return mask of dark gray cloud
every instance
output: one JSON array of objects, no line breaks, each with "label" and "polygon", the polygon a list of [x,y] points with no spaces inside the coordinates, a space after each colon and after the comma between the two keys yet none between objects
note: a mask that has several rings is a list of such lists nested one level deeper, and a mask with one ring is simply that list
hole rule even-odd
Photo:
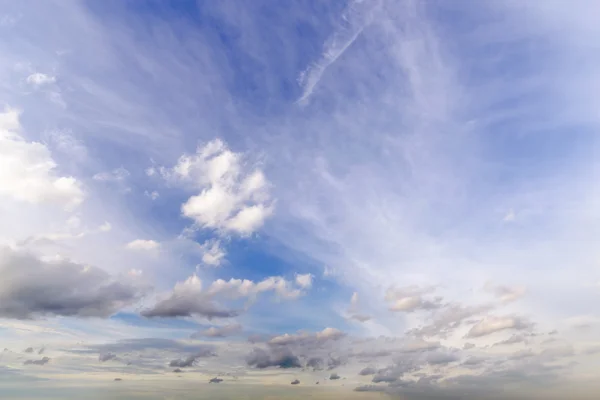
[{"label": "dark gray cloud", "polygon": [[43,359],[37,360],[26,360],[24,363],[24,365],[43,365],[47,364],[50,360],[50,358],[46,357],[41,358]]},{"label": "dark gray cloud", "polygon": [[363,376],[374,375],[377,371],[378,370],[372,367],[364,367],[359,373],[359,375]]},{"label": "dark gray cloud", "polygon": [[363,386],[356,387],[353,391],[360,392],[382,392],[386,391],[387,388],[385,386],[373,385],[361,385]]},{"label": "dark gray cloud", "polygon": [[185,372],[179,368],[177,368],[172,371],[175,373],[180,373]]},{"label": "dark gray cloud", "polygon": [[225,326],[215,327],[211,327],[202,331],[196,333],[192,335],[192,338],[207,337],[217,338],[221,338],[235,335],[242,332],[243,327],[239,324],[230,324]]},{"label": "dark gray cloud", "polygon": [[324,368],[325,363],[322,357],[311,357],[307,360],[306,365],[307,368],[311,368],[314,370],[320,370]]},{"label": "dark gray cloud", "polygon": [[38,354],[39,355],[43,354],[45,352],[45,348],[43,347],[39,349]]},{"label": "dark gray cloud", "polygon": [[457,354],[445,352],[433,352],[426,355],[425,359],[428,364],[433,365],[439,365],[451,363],[459,360],[461,358]]},{"label": "dark gray cloud", "polygon": [[241,313],[237,310],[231,310],[222,308],[214,302],[208,298],[203,300],[197,299],[174,296],[157,303],[154,307],[142,311],[141,315],[148,318],[159,317],[169,318],[180,317],[190,317],[194,315],[202,316],[208,319],[231,318],[238,316]]},{"label": "dark gray cloud", "polygon": [[300,359],[287,348],[275,349],[270,349],[267,351],[256,347],[246,358],[247,365],[256,368],[262,369],[270,367],[289,368],[301,368],[302,366]]},{"label": "dark gray cloud", "polygon": [[29,347],[25,349],[24,352],[27,353],[31,353],[35,350],[31,347]]},{"label": "dark gray cloud", "polygon": [[331,380],[338,380],[342,378],[336,373],[332,373],[329,378]]},{"label": "dark gray cloud", "polygon": [[169,366],[172,367],[177,367],[182,368],[189,367],[193,366],[196,361],[201,358],[213,357],[217,355],[212,347],[206,347],[206,348],[198,352],[183,359],[178,359],[170,361]]},{"label": "dark gray cloud", "polygon": [[224,380],[223,379],[216,377],[215,377],[211,379],[210,378],[209,383],[220,383]]},{"label": "dark gray cloud", "polygon": [[114,360],[118,357],[115,354],[111,353],[101,353],[99,356],[99,361],[102,362],[113,360]]},{"label": "dark gray cloud", "polygon": [[290,383],[293,385],[301,384],[299,383],[301,382],[297,379],[296,379]]},{"label": "dark gray cloud", "polygon": [[108,317],[120,309],[135,302],[141,297],[142,291],[137,287],[123,279],[118,280],[98,268],[83,265],[64,260],[53,262],[42,261],[30,253],[15,250],[5,247],[0,247],[0,306],[0,317],[19,319],[30,319],[35,317],[51,315],[89,317]]}]

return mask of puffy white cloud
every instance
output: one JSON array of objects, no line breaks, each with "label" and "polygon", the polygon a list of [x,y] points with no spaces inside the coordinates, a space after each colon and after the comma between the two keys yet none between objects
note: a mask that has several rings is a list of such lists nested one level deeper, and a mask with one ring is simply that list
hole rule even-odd
[{"label": "puffy white cloud", "polygon": [[467,337],[474,338],[488,335],[497,332],[505,330],[524,330],[532,328],[533,324],[525,319],[520,317],[513,316],[499,317],[494,317],[490,316],[483,319],[473,326],[468,332]]},{"label": "puffy white cloud", "polygon": [[200,246],[200,250],[202,253],[201,259],[203,264],[208,266],[217,267],[221,265],[225,259],[225,252],[221,246],[221,242],[218,240],[209,240]]},{"label": "puffy white cloud", "polygon": [[160,301],[152,307],[141,313],[148,317],[172,317],[198,315],[208,318],[229,318],[239,315],[241,311],[225,309],[220,306],[214,301],[219,298],[233,300],[243,298],[253,299],[262,293],[269,292],[275,293],[278,298],[292,300],[304,294],[303,288],[295,288],[292,283],[280,277],[270,277],[258,282],[244,279],[216,280],[204,290],[201,280],[195,274],[185,281],[176,284],[171,294],[166,298]]},{"label": "puffy white cloud", "polygon": [[387,290],[385,298],[388,301],[392,302],[392,303],[389,309],[392,311],[406,312],[408,313],[420,310],[431,310],[441,307],[441,298],[436,298],[432,300],[426,299],[423,296],[428,293],[432,292],[433,288],[422,288],[411,286],[412,287],[398,288],[392,287]]},{"label": "puffy white cloud", "polygon": [[311,274],[297,274],[295,280],[297,285],[301,287],[302,288],[307,289],[311,288],[313,280],[313,275]]},{"label": "puffy white cloud", "polygon": [[80,182],[73,177],[57,175],[56,170],[57,165],[52,158],[49,150],[44,144],[36,142],[28,142],[20,133],[19,111],[9,108],[0,114],[0,195],[7,196],[17,200],[35,204],[44,203],[58,203],[67,208],[72,208],[80,204],[85,197]]},{"label": "puffy white cloud", "polygon": [[198,148],[194,155],[185,155],[180,158],[175,166],[171,169],[161,168],[160,172],[167,180],[186,183],[200,190],[199,194],[190,197],[182,206],[183,215],[192,219],[201,227],[214,229],[224,232],[236,233],[243,236],[248,236],[261,227],[266,219],[272,214],[274,205],[270,198],[269,185],[262,171],[258,169],[248,172],[244,171],[244,158],[242,154],[233,152],[218,138]]},{"label": "puffy white cloud", "polygon": [[158,249],[160,247],[160,243],[156,241],[152,240],[140,239],[136,239],[126,244],[126,248],[132,250],[150,251]]}]

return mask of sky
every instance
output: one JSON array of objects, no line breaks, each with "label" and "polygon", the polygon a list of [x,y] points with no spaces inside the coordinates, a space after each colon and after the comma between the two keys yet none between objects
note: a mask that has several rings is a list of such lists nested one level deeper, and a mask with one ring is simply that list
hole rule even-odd
[{"label": "sky", "polygon": [[600,28],[596,21],[600,6],[596,1],[510,1],[311,0],[275,1],[0,0],[0,388],[13,399],[113,398],[118,399],[285,398],[364,399],[387,397],[407,400],[488,399],[596,399],[600,358],[600,253],[596,243],[600,234]]}]

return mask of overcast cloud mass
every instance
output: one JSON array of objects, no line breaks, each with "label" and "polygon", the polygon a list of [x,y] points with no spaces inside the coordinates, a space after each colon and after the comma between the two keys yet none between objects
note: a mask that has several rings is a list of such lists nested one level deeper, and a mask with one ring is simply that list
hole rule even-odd
[{"label": "overcast cloud mass", "polygon": [[600,212],[600,4],[596,1],[418,1],[408,0],[176,1],[0,0],[0,349],[0,390],[13,399],[141,397],[150,399],[268,397],[364,399],[394,396],[404,399],[596,399],[599,388]]}]

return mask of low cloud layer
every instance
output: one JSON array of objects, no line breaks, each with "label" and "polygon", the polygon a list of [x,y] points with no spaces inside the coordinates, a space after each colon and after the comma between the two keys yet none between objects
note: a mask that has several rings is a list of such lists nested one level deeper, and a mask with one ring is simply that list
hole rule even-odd
[{"label": "low cloud layer", "polygon": [[29,253],[0,246],[0,274],[2,278],[0,285],[0,316],[5,318],[28,319],[46,316],[108,317],[122,308],[135,302],[141,297],[141,289],[123,279],[118,279],[95,267],[75,263],[67,260],[43,261]]}]

